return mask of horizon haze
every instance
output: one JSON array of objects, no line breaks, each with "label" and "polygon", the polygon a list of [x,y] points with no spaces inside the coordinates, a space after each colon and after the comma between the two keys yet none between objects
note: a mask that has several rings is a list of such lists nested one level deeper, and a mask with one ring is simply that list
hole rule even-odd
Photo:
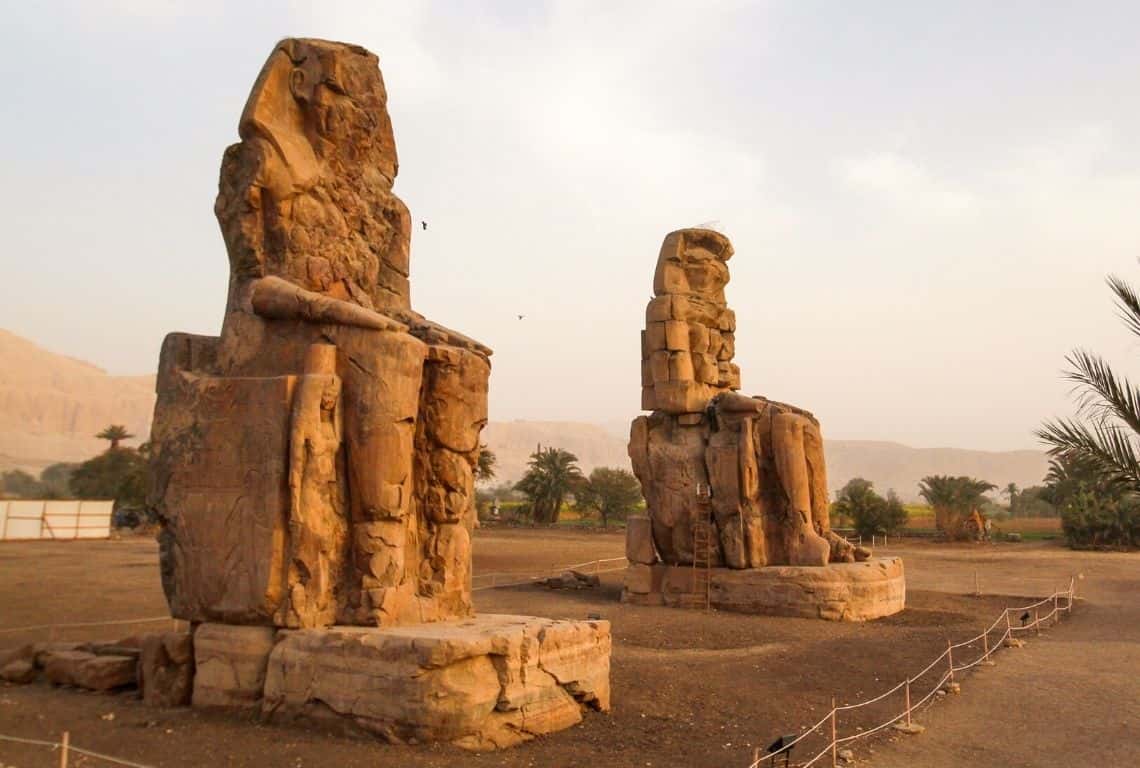
[{"label": "horizon haze", "polygon": [[1072,347],[1093,348],[1127,371],[1135,350],[1114,316],[1105,274],[1140,282],[1136,200],[1140,198],[1140,108],[1133,97],[1140,50],[1134,43],[1140,7],[1120,2],[1065,8],[1028,3],[966,3],[943,7],[890,2],[860,7],[823,3],[505,3],[478,9],[459,3],[271,2],[253,5],[206,2],[70,1],[12,6],[1,31],[13,118],[0,125],[4,168],[1,328],[119,375],[152,375],[167,332],[218,333],[229,266],[212,209],[222,151],[237,140],[237,121],[252,81],[277,39],[293,34],[359,43],[380,56],[401,163],[395,188],[418,223],[412,238],[412,288],[417,309],[492,346],[491,419],[626,423],[639,412],[639,336],[659,245],[669,230],[710,223],[735,245],[728,299],[738,316],[737,351],[744,391],[797,404],[819,416],[825,437],[997,450],[1037,448],[1031,432],[1042,420],[1074,411],[1061,370]]}]

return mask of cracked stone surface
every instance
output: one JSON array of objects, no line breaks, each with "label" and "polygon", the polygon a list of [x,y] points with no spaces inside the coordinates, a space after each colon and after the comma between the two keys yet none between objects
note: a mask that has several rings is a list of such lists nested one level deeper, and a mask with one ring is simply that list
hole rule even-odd
[{"label": "cracked stone surface", "polygon": [[172,333],[165,339],[160,357],[148,502],[160,516],[163,584],[174,616],[186,620],[300,628],[339,625],[387,626],[463,618],[470,615],[470,534],[475,518],[473,472],[486,419],[490,348],[415,313],[409,294],[411,214],[393,190],[399,164],[378,57],[358,46],[312,39],[285,39],[275,47],[254,84],[238,124],[239,141],[224,152],[215,210],[229,256],[230,280],[222,329],[219,337]]},{"label": "cracked stone surface", "polygon": [[447,741],[476,750],[507,747],[581,722],[582,708],[609,710],[610,627],[607,621],[568,621],[529,617],[485,614],[468,620],[381,629],[342,627],[282,632],[269,657],[262,708],[274,719],[349,717],[359,726],[392,742]]}]

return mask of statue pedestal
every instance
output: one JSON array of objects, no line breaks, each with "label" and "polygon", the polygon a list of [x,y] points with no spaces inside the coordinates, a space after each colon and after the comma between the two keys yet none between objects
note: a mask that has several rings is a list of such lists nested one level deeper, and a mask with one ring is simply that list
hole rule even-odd
[{"label": "statue pedestal", "polygon": [[[710,568],[710,604],[714,609],[744,613],[823,619],[839,621],[863,621],[895,614],[905,607],[905,579],[902,559],[897,557],[880,557],[857,563],[837,563],[822,567],[776,566],[754,569]],[[703,596],[696,593],[692,565],[646,565],[633,563],[627,569],[622,601],[635,604],[686,607],[704,604]]]},{"label": "statue pedestal", "polygon": [[[218,688],[239,684],[260,693],[259,703],[247,694],[244,705],[258,704],[265,718],[275,720],[306,719],[361,728],[394,743],[443,741],[478,750],[508,747],[579,723],[584,708],[610,709],[609,667],[611,640],[608,621],[573,621],[521,616],[486,614],[469,619],[385,628],[337,626],[324,629],[277,630],[270,644],[250,642],[249,634],[261,635],[264,628],[208,624],[197,629],[210,637],[209,644],[196,644],[195,705],[219,704]],[[252,647],[260,648],[260,665],[252,663]],[[215,694],[203,702],[199,690]]]}]

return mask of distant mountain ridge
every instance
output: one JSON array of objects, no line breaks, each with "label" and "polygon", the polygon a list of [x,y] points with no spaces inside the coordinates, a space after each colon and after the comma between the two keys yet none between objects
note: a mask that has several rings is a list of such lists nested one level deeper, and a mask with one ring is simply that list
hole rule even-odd
[{"label": "distant mountain ridge", "polygon": [[[138,437],[133,444],[148,436],[154,403],[154,376],[113,376],[89,363],[49,351],[0,328],[0,434],[0,470],[20,467],[36,473],[55,461],[82,461],[105,449],[106,443],[93,436],[110,423],[123,424]],[[835,490],[857,475],[872,481],[882,493],[894,488],[904,500],[916,500],[918,480],[927,474],[968,474],[1002,486],[1012,481],[1023,487],[1041,482],[1048,464],[1043,453],[1036,451],[989,452],[951,448],[918,449],[887,441],[827,440],[826,447],[830,487]],[[496,482],[515,481],[524,474],[529,456],[539,445],[561,447],[577,455],[584,472],[599,466],[628,467],[625,424],[554,421],[499,421],[488,424],[481,438],[498,457]]]},{"label": "distant mountain ridge", "polygon": [[[1028,450],[997,452],[951,448],[920,449],[885,441],[825,440],[829,486],[834,492],[855,476],[870,480],[882,494],[892,489],[906,502],[919,501],[918,484],[922,477],[934,474],[967,475],[992,482],[1000,488],[1012,481],[1022,487],[1041,483],[1047,468],[1047,458],[1043,452]],[[527,460],[537,445],[561,447],[576,454],[585,473],[598,466],[629,467],[625,438],[618,435],[615,425],[566,422],[513,421],[489,423],[482,439],[496,455],[498,462],[497,481],[516,480],[525,472]]]},{"label": "distant mountain ridge", "polygon": [[154,376],[113,376],[90,363],[50,352],[11,332],[0,328],[0,433],[0,469],[22,468],[36,473],[49,464],[61,461],[82,461],[95,455],[106,447],[106,442],[95,438],[95,434],[111,423],[122,424],[138,437],[127,444],[136,444],[148,435],[154,400]]}]

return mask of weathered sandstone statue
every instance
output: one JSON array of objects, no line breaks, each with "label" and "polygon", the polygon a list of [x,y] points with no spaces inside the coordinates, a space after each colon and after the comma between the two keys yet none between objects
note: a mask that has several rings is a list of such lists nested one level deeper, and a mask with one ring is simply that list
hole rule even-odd
[{"label": "weathered sandstone statue", "polygon": [[392,191],[398,161],[377,57],[358,47],[315,40],[285,40],[270,56],[251,93],[238,126],[242,141],[225,151],[216,210],[229,254],[231,273],[225,318],[219,339],[172,334],[163,345],[153,437],[155,478],[153,501],[161,517],[164,585],[177,618],[305,627],[341,624],[387,625],[462,617],[470,614],[470,529],[473,518],[473,466],[485,415],[490,350],[411,311],[409,284],[410,212]]},{"label": "weathered sandstone statue", "polygon": [[669,233],[660,250],[642,340],[642,406],[653,413],[634,419],[628,451],[647,502],[648,521],[633,520],[628,528],[629,557],[636,564],[694,565],[741,570],[778,566],[823,566],[867,560],[871,553],[851,545],[829,530],[829,499],[822,438],[818,421],[806,410],[763,398],[740,395],[740,370],[732,361],[735,354],[736,320],[724,297],[733,249],[727,238],[713,230],[689,229]]},{"label": "weathered sandstone statue", "polygon": [[152,439],[150,502],[161,519],[160,548],[163,584],[174,617],[194,622],[193,705],[261,708],[266,715],[335,714],[391,740],[448,740],[477,748],[504,746],[579,722],[582,706],[609,709],[609,623],[472,615],[470,533],[474,523],[473,471],[486,418],[490,349],[411,310],[409,272],[410,212],[392,190],[399,165],[377,57],[356,45],[291,38],[276,45],[250,93],[239,123],[240,142],[225,150],[215,210],[231,262],[227,304],[220,337],[169,334],[161,351]]}]

